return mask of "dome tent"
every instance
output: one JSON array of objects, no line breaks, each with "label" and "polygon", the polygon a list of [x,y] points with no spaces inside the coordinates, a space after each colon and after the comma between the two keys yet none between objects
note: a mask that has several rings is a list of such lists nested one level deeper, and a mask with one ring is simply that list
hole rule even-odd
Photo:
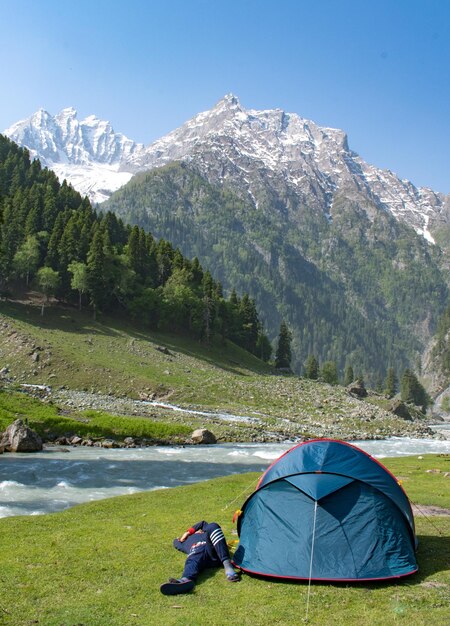
[{"label": "dome tent", "polygon": [[272,464],[262,476],[254,493],[246,500],[238,520],[239,545],[233,559],[236,566],[249,573],[283,578],[340,581],[382,580],[413,574],[418,569],[415,557],[416,540],[412,510],[407,496],[393,475],[380,463],[362,450],[345,442],[323,439],[308,441],[293,447]]}]

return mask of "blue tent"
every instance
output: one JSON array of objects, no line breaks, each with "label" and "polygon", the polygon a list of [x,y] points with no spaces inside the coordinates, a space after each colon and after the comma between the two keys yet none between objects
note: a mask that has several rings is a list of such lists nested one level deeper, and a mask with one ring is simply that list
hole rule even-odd
[{"label": "blue tent", "polygon": [[234,556],[234,564],[244,571],[255,574],[293,579],[340,581],[382,580],[409,575],[418,570],[415,556],[416,542],[413,513],[407,496],[393,475],[380,463],[362,450],[345,442],[322,439],[308,441],[293,447],[272,464],[262,476],[254,493],[246,500],[238,520],[239,545]]}]

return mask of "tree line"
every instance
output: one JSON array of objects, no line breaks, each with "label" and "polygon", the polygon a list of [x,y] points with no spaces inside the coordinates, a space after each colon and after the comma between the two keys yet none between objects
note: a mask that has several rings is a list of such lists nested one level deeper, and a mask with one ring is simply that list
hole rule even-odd
[{"label": "tree line", "polygon": [[229,339],[266,361],[271,357],[272,347],[262,328],[254,300],[246,293],[240,297],[233,289],[229,298],[225,298],[221,283],[213,279],[211,273],[203,268],[197,258],[190,260],[163,238],[156,240],[151,233],[137,226],[127,225],[112,212],[97,214],[87,198],[83,198],[65,180],[61,185],[54,173],[41,166],[38,160],[30,161],[29,152],[0,135],[0,293],[5,298],[20,285],[37,287],[48,301],[52,296],[80,307],[91,306],[94,316],[99,312],[110,313],[125,312],[150,328],[183,333],[208,342],[214,334],[225,340]]},{"label": "tree line", "polygon": [[[401,400],[407,403],[416,405],[426,412],[427,408],[432,404],[432,400],[414,372],[410,369],[406,368],[399,379],[394,368],[390,367],[387,371],[384,381],[380,380],[377,384],[375,390],[379,393],[384,395],[388,398],[393,398],[399,391]],[[304,365],[304,376],[309,379],[314,380],[320,380],[332,385],[336,385],[340,384],[338,369],[337,365],[335,361],[326,361],[320,366],[318,359],[313,355],[309,355]],[[363,375],[355,373],[351,365],[346,365],[342,384],[347,387],[356,381],[364,385]]]}]

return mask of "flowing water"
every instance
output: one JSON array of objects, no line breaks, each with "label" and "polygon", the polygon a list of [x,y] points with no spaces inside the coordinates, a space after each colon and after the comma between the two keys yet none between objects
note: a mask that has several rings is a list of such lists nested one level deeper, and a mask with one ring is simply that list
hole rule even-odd
[{"label": "flowing water", "polygon": [[[4,454],[0,456],[0,517],[19,515],[37,515],[62,510],[83,502],[119,495],[183,485],[221,476],[251,471],[262,472],[277,457],[292,446],[292,442],[277,444],[231,444],[208,446],[168,447],[152,447],[132,449],[107,449],[83,447],[63,448],[47,448],[39,453]],[[444,441],[398,438],[388,440],[352,442],[377,458],[433,453],[450,453],[450,440]]]}]

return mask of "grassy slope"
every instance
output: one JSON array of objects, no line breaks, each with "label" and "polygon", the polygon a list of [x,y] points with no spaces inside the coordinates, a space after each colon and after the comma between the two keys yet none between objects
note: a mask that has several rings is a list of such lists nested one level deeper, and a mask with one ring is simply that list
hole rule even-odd
[{"label": "grassy slope", "polygon": [[[0,553],[0,578],[2,585],[0,604],[0,623],[17,626],[35,623],[47,626],[103,626],[150,625],[217,626],[231,624],[254,626],[299,624],[305,616],[307,585],[272,581],[244,576],[240,583],[231,584],[226,581],[222,572],[213,570],[204,574],[192,594],[171,598],[160,595],[159,584],[170,576],[180,574],[184,557],[171,548],[171,540],[197,519],[215,519],[223,525],[227,538],[232,539],[232,513],[253,489],[256,474],[243,474],[184,487],[110,499],[79,506],[65,512],[39,517],[19,517],[0,520],[2,541]],[[418,555],[420,573],[396,583],[350,585],[314,584],[311,590],[309,624],[325,625],[369,624],[373,626],[408,624],[442,626],[447,625],[450,593],[450,517],[422,518],[416,520],[420,545]],[[449,479],[443,473],[450,470],[450,456],[385,460],[386,464],[402,481],[413,502],[450,507]],[[426,469],[441,469],[440,473],[426,473]]]},{"label": "grassy slope", "polygon": [[[266,415],[262,429],[273,430],[275,418],[293,419],[294,428],[278,423],[278,427],[284,436],[304,435],[346,437],[354,430],[361,439],[374,435],[407,434],[410,424],[392,416],[386,421],[385,414],[375,408],[350,398],[342,387],[333,387],[293,376],[274,376],[270,367],[231,343],[224,346],[220,342],[207,346],[185,338],[146,332],[124,321],[104,319],[95,323],[88,313],[54,307],[48,308],[42,318],[36,306],[1,302],[0,307],[0,366],[7,366],[17,382],[49,384],[56,389],[60,386],[120,396],[135,397],[153,395],[173,403],[254,416]],[[215,424],[214,432],[225,438],[238,438],[243,426],[227,426]],[[197,427],[201,421],[190,419],[190,426]],[[160,346],[168,347],[170,355],[159,351]],[[175,418],[167,412],[161,415],[171,421]],[[249,430],[242,439],[253,437]]]},{"label": "grassy slope", "polygon": [[[20,333],[20,338],[8,336],[8,331],[2,333],[0,344],[5,364],[12,360],[14,373],[19,379],[40,384],[46,384],[59,385],[66,385],[75,389],[86,389],[135,397],[144,392],[156,392],[160,397],[170,393],[173,399],[207,404],[216,401],[217,387],[211,377],[219,372],[231,375],[270,373],[270,368],[248,353],[231,344],[224,348],[220,343],[209,347],[197,342],[178,336],[147,332],[122,320],[106,318],[95,323],[89,313],[55,307],[46,309],[44,317],[40,316],[38,307],[1,302],[0,309],[3,320]],[[39,362],[33,362],[30,354],[33,344],[41,348]],[[155,348],[162,345],[177,353],[169,355],[160,352]]]}]

